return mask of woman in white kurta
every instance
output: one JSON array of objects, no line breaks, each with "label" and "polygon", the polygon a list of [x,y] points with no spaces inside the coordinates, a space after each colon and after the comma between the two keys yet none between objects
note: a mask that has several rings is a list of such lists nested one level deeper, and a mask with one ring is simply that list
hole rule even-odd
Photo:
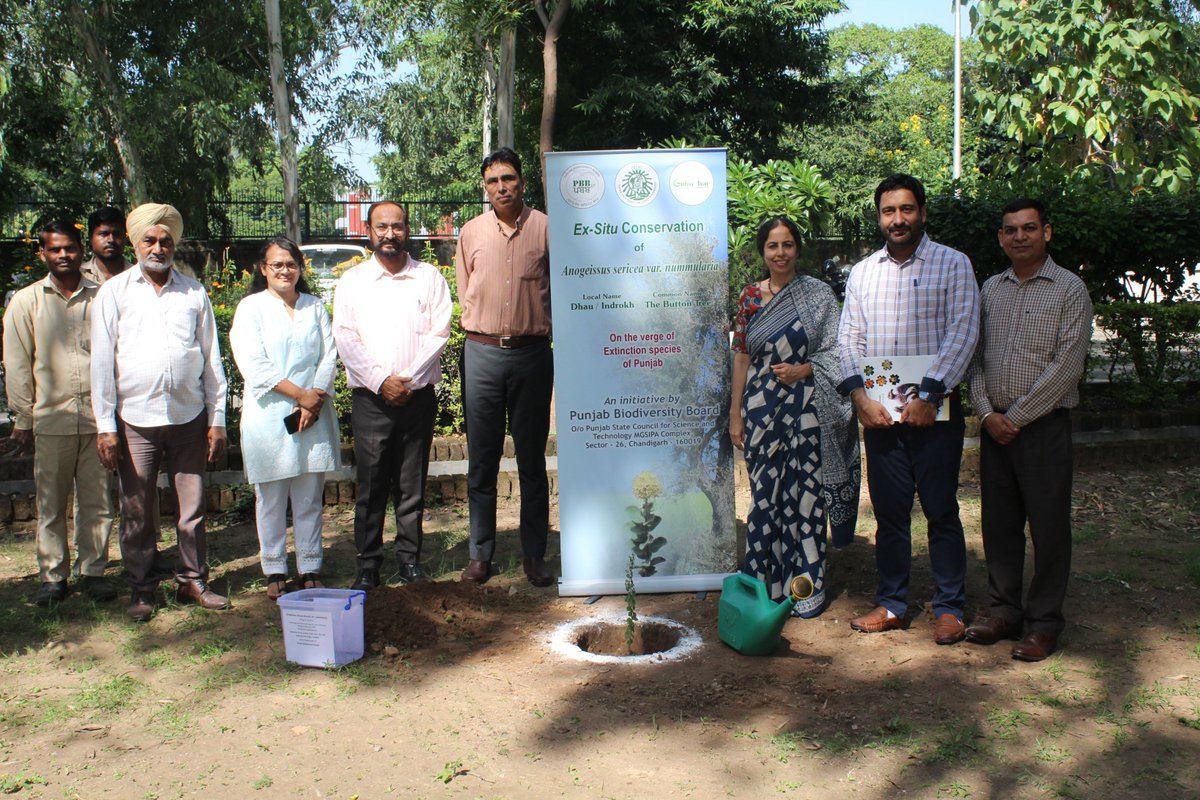
[{"label": "woman in white kurta", "polygon": [[[297,244],[280,237],[264,246],[249,293],[238,305],[229,337],[234,357],[245,383],[241,422],[242,455],[247,479],[255,485],[257,526],[260,543],[260,557],[270,599],[276,599],[287,590],[286,511],[291,498],[298,574],[297,588],[320,588],[322,513],[325,473],[338,469],[340,447],[333,401],[336,355],[330,319],[323,302],[309,293],[301,271],[305,260]],[[296,433],[288,433],[284,419],[296,412],[300,415]]]}]

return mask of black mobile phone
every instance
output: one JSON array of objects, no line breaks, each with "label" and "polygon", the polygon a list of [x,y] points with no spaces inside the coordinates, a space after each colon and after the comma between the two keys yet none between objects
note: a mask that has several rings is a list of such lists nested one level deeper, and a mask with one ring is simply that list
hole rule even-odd
[{"label": "black mobile phone", "polygon": [[298,432],[300,421],[300,409],[296,409],[294,412],[283,418],[285,429],[289,434],[294,434]]}]

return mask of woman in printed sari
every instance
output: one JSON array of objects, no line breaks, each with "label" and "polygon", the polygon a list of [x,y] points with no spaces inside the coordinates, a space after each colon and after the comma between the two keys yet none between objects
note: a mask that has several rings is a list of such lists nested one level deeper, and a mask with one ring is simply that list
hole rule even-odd
[{"label": "woman in printed sari", "polygon": [[742,570],[765,583],[773,600],[783,599],[793,578],[806,575],[815,586],[812,596],[796,603],[792,614],[812,618],[824,609],[826,525],[830,525],[834,547],[843,547],[851,542],[857,518],[860,472],[858,434],[850,403],[835,391],[840,377],[836,339],[839,310],[833,291],[820,280],[795,273],[801,235],[793,221],[780,217],[767,220],[759,228],[756,245],[768,268],[767,278],[743,288],[734,325],[732,398],[729,427],[732,443],[744,449],[752,496],[747,522],[747,552]]}]

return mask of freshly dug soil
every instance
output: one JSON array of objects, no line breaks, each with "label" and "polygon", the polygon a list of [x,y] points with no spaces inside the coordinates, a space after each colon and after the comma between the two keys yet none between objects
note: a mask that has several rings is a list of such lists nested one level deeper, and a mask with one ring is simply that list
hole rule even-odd
[{"label": "freshly dug soil", "polygon": [[364,607],[364,633],[366,646],[374,651],[390,646],[405,650],[432,646],[442,642],[468,640],[477,642],[486,641],[499,629],[504,627],[504,619],[514,613],[525,613],[545,605],[547,599],[539,595],[515,593],[503,586],[489,587],[454,581],[433,581],[394,587],[380,587],[371,591]]},{"label": "freshly dug soil", "polygon": [[632,648],[627,647],[625,624],[599,622],[579,629],[574,641],[582,651],[598,655],[623,656],[631,655],[636,656],[664,652],[674,647],[680,640],[679,630],[657,622],[638,622],[635,626]]}]

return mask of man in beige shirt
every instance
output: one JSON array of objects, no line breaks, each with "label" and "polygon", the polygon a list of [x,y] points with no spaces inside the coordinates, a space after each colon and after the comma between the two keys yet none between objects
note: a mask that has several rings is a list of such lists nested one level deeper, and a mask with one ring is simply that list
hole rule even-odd
[{"label": "man in beige shirt", "polygon": [[468,442],[469,562],[461,579],[482,584],[489,579],[495,546],[497,477],[507,423],[514,440],[520,485],[520,534],[525,575],[534,586],[545,587],[554,581],[545,564],[549,524],[549,489],[545,458],[553,378],[547,217],[523,203],[524,184],[518,155],[503,147],[484,158],[481,173],[492,209],[464,224],[456,251],[456,279],[466,339],[464,358],[464,407]]},{"label": "man in beige shirt", "polygon": [[[11,440],[17,451],[33,450],[36,499],[38,514],[37,552],[41,585],[33,601],[44,608],[64,600],[68,592],[68,572],[75,572],[89,598],[108,602],[116,597],[116,589],[103,575],[108,559],[108,542],[113,516],[109,479],[96,450],[96,429],[91,402],[90,355],[90,314],[98,286],[80,274],[83,250],[79,231],[71,221],[49,223],[41,232],[41,257],[48,269],[47,277],[16,292],[4,315],[3,343],[7,398],[14,420]],[[78,502],[74,520],[76,559],[72,570],[69,554],[66,521],[67,504],[73,488]]]},{"label": "man in beige shirt", "polygon": [[127,242],[125,214],[119,209],[111,206],[103,206],[89,215],[87,224],[89,244],[93,256],[82,265],[82,275],[98,285],[102,284],[108,279],[125,271],[132,263],[127,261],[124,254],[124,249]]}]

